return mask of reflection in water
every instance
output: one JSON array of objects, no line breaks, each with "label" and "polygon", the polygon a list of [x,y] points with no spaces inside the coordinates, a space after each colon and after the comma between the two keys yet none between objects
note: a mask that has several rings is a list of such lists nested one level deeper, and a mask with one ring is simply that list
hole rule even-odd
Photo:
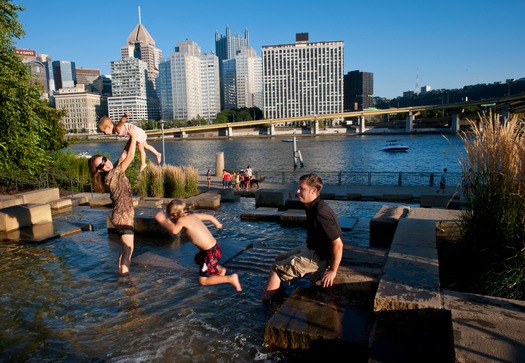
[{"label": "reflection in water", "polygon": [[[223,229],[212,231],[217,238],[242,242],[243,247],[253,242],[253,246],[228,263],[228,270],[239,274],[244,290],[234,294],[229,286],[198,286],[193,260],[195,249],[182,239],[180,246],[164,237],[136,236],[135,256],[150,252],[170,259],[183,266],[184,270],[133,263],[131,277],[122,279],[115,271],[115,260],[119,248],[114,237],[106,232],[106,217],[111,210],[78,207],[67,213],[53,218],[76,223],[92,223],[95,229],[55,239],[41,244],[0,242],[0,318],[2,325],[0,344],[0,361],[106,361],[110,362],[139,361],[172,362],[237,361],[242,362],[287,360],[286,352],[267,352],[263,344],[263,332],[268,316],[259,301],[269,268],[275,255],[304,243],[305,230],[297,227],[282,227],[278,223],[240,221],[240,214],[255,207],[253,198],[241,198],[241,202],[224,204],[214,214],[223,224]],[[344,232],[345,243],[367,246],[369,220],[384,203],[328,201],[340,216],[359,218],[359,222],[352,232]],[[289,292],[308,281],[303,281],[288,288]]]}]

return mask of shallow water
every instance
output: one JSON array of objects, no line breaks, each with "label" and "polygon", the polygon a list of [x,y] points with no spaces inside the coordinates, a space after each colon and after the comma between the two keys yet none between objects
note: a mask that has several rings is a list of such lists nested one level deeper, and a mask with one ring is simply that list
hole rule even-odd
[{"label": "shallow water", "polygon": [[[184,267],[181,271],[132,263],[132,275],[121,279],[116,273],[116,261],[119,249],[117,236],[107,232],[105,221],[111,209],[93,209],[83,206],[61,215],[55,216],[53,220],[66,220],[72,223],[93,224],[95,231],[86,231],[40,243],[0,242],[0,319],[2,326],[0,345],[0,361],[107,362],[260,362],[289,361],[287,352],[269,352],[264,348],[263,335],[264,327],[270,316],[262,307],[260,296],[274,255],[304,243],[306,231],[299,227],[282,227],[276,222],[241,222],[240,213],[256,208],[254,198],[242,198],[239,203],[223,203],[217,211],[203,211],[214,214],[223,224],[223,229],[209,228],[219,240],[238,241],[240,247],[253,243],[253,247],[226,264],[229,273],[238,273],[244,290],[238,294],[231,285],[200,287],[197,281],[197,271],[192,261],[196,248],[185,240],[136,236],[134,257],[148,251],[172,259]],[[368,246],[369,220],[383,206],[397,203],[341,201],[327,201],[339,216],[359,218],[353,231],[344,231],[345,244]],[[288,292],[309,282],[305,280],[288,287]]]}]

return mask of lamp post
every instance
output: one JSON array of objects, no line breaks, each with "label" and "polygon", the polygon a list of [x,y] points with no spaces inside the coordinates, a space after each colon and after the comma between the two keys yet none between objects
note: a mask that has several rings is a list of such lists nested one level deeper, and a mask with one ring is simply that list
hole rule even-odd
[{"label": "lamp post", "polygon": [[162,165],[165,166],[165,150],[164,133],[164,127],[165,121],[161,119],[158,123],[160,124],[162,132]]}]

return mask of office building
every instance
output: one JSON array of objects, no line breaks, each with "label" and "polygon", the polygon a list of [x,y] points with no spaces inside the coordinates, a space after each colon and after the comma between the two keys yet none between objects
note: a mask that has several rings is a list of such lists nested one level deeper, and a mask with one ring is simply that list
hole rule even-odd
[{"label": "office building", "polygon": [[163,119],[185,120],[189,121],[204,118],[209,122],[213,122],[220,110],[219,66],[217,57],[214,53],[202,55],[200,47],[193,41],[187,40],[178,43],[169,60],[162,61],[160,67],[161,71],[157,80]]},{"label": "office building", "polygon": [[247,108],[257,107],[262,110],[263,108],[262,85],[262,58],[258,57],[255,50],[250,46],[243,46],[239,51],[235,57],[223,62],[224,102],[224,109]]},{"label": "office building", "polygon": [[242,47],[249,46],[249,34],[246,28],[243,37],[236,33],[231,35],[228,25],[226,28],[226,35],[219,35],[218,31],[215,34],[215,53],[219,60],[220,76],[221,107],[221,109],[227,108],[225,104],[225,93],[229,91],[235,93],[231,90],[235,88],[235,83],[231,79],[231,74],[228,81],[225,84],[224,66],[224,62],[234,58],[238,53]]},{"label": "office building", "polygon": [[356,70],[347,73],[344,77],[344,111],[354,111],[366,109],[374,106],[373,93],[373,73],[368,72],[364,72],[360,70]]},{"label": "office building", "polygon": [[344,43],[343,41],[332,41],[310,42],[308,33],[298,33],[296,37],[296,44],[271,45],[262,47],[264,113],[266,118],[273,119],[311,116],[313,120],[317,116],[343,112]]},{"label": "office building", "polygon": [[76,85],[76,71],[75,62],[67,61],[52,61],[51,63],[53,76],[56,90],[64,88],[74,88]]},{"label": "office building", "polygon": [[108,116],[114,120],[120,119],[120,116],[126,112],[132,112],[127,121],[136,123],[142,120],[148,120],[148,113],[147,82],[147,63],[137,58],[130,57],[121,61],[115,61],[111,62],[111,74],[112,96],[108,98]]},{"label": "office building", "polygon": [[54,96],[56,110],[66,110],[66,115],[61,121],[64,125],[68,133],[97,133],[97,123],[99,118],[107,114],[107,108],[105,98],[99,94],[90,93],[86,91],[83,84],[79,84],[77,87],[69,88],[62,88],[57,91]]},{"label": "office building", "polygon": [[77,84],[81,84],[88,85],[93,83],[93,81],[97,79],[100,75],[100,71],[99,69],[77,68],[76,69],[76,76]]}]

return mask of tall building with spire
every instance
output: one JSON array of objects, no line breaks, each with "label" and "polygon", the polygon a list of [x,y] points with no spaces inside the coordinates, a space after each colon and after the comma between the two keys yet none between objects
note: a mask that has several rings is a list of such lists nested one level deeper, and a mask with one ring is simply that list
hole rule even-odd
[{"label": "tall building with spire", "polygon": [[[110,117],[119,113],[128,111],[132,113],[130,121],[136,121],[144,119],[152,120],[156,120],[160,119],[160,107],[156,89],[156,80],[159,73],[159,65],[162,55],[162,51],[155,46],[155,42],[144,25],[142,25],[139,6],[139,22],[127,38],[127,44],[120,48],[120,52],[122,60],[120,62],[116,61],[111,63],[111,74],[113,82],[113,97],[108,98],[108,110]],[[142,71],[145,67],[145,77],[142,77]],[[138,63],[131,60],[141,60]]]}]

